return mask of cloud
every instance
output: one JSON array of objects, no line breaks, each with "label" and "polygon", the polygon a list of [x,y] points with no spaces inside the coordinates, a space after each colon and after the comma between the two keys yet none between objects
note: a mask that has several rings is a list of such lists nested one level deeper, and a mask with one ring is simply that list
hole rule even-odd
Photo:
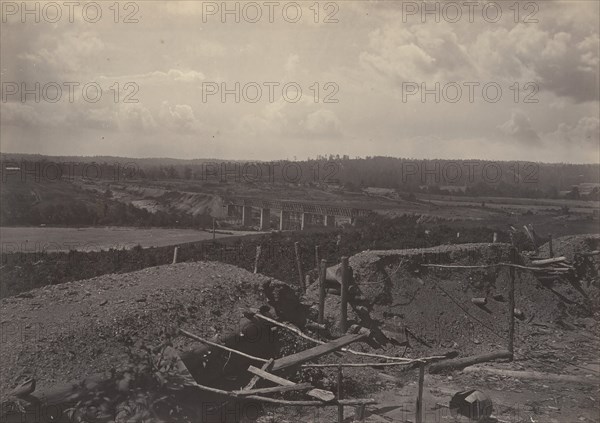
[{"label": "cloud", "polygon": [[570,125],[564,122],[559,124],[556,131],[548,134],[548,137],[551,141],[564,143],[589,144],[597,147],[600,143],[600,119],[592,116],[582,117],[575,125]]},{"label": "cloud", "polygon": [[0,121],[5,125],[9,125],[27,127],[31,127],[39,125],[41,122],[41,118],[33,106],[24,103],[16,102],[3,102],[0,106],[1,113],[0,114]]},{"label": "cloud", "polygon": [[165,100],[162,104],[158,115],[160,124],[176,132],[194,132],[200,128],[200,123],[196,118],[193,110],[190,106],[185,104],[179,105],[171,105]]},{"label": "cloud", "polygon": [[313,135],[321,137],[327,136],[334,137],[338,137],[341,133],[341,123],[338,117],[330,110],[324,109],[320,109],[314,112],[313,112],[308,115],[304,124],[307,133]]},{"label": "cloud", "polygon": [[290,73],[294,72],[298,65],[300,60],[298,55],[296,54],[290,54],[288,57],[284,68],[285,68],[286,72]]},{"label": "cloud", "polygon": [[450,25],[437,24],[439,26],[432,26],[414,25],[407,28],[399,25],[387,25],[380,29],[376,29],[369,34],[369,50],[362,52],[359,56],[360,63],[364,66],[372,68],[381,74],[392,79],[396,84],[409,81],[421,82],[427,79],[440,81],[441,80],[449,81],[456,80],[459,75],[463,77],[472,69],[472,64],[465,47],[460,42]]},{"label": "cloud", "polygon": [[508,121],[500,125],[499,128],[506,134],[512,137],[522,143],[530,144],[535,143],[539,143],[541,140],[539,136],[532,126],[531,122],[528,116],[521,111],[517,110],[512,112],[511,117]]},{"label": "cloud", "polygon": [[21,62],[21,66],[29,70],[35,70],[54,81],[58,75],[65,76],[76,76],[80,77],[92,70],[105,49],[105,44],[101,38],[91,31],[85,31],[79,32],[67,31],[58,36],[39,36],[34,41],[33,51],[20,53],[17,58]]},{"label": "cloud", "polygon": [[542,90],[547,90],[577,103],[598,100],[598,86],[597,77],[599,70],[599,52],[600,42],[597,33],[585,33],[573,27],[569,32],[554,30],[544,30],[537,26],[520,24],[509,30],[504,28],[493,31],[485,31],[477,35],[475,42],[469,48],[469,54],[478,65],[482,77],[491,79],[531,81],[539,83]]},{"label": "cloud", "polygon": [[289,103],[282,99],[266,105],[257,113],[246,114],[238,125],[238,132],[256,136],[281,136],[298,137],[310,139],[323,138],[337,138],[341,136],[342,123],[338,117],[332,110],[320,108],[313,101],[303,96],[297,103]]}]

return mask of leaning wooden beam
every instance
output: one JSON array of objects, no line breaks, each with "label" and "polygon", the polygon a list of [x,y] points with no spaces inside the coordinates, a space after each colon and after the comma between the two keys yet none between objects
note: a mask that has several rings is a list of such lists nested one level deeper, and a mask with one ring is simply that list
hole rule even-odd
[{"label": "leaning wooden beam", "polygon": [[[386,366],[390,366],[409,365],[415,362],[423,363],[418,359],[411,362],[404,362],[382,363],[375,363],[377,362],[369,363],[343,363],[305,364],[301,365],[302,368],[325,368],[350,367],[370,367],[377,366],[381,367]],[[441,358],[445,358],[442,355]]]},{"label": "leaning wooden beam", "polygon": [[447,370],[455,370],[464,368],[471,365],[499,359],[511,359],[513,356],[511,352],[507,351],[500,351],[498,352],[490,353],[456,359],[447,360],[432,364],[429,368],[429,373],[438,373]]},{"label": "leaning wooden beam", "polygon": [[262,362],[267,364],[268,360],[250,355],[236,350],[217,343],[212,342],[193,334],[182,329],[179,329],[179,332],[183,335],[190,338],[211,346],[216,347],[253,360]]},{"label": "leaning wooden beam", "polygon": [[[418,361],[436,360],[434,359],[445,358],[442,356],[434,356],[415,359],[401,357],[389,356],[379,354],[362,352],[350,349],[351,348],[341,348],[341,351],[356,355],[375,358],[404,362],[408,364]],[[286,329],[305,339],[321,345],[325,344],[325,342],[311,337],[305,334],[295,327],[277,321],[254,311],[250,310],[250,314],[278,326]]]},{"label": "leaning wooden beam", "polygon": [[[249,382],[244,388],[244,390],[251,390],[256,384],[260,379],[260,375],[254,375],[252,379]],[[274,359],[270,359],[269,361],[264,364],[261,368],[261,370],[268,371],[272,366],[274,362]]]},{"label": "leaning wooden beam", "polygon": [[531,261],[531,265],[536,266],[540,266],[554,263],[563,262],[567,260],[566,257],[562,256],[561,257],[557,257],[553,258],[545,259]]},{"label": "leaning wooden beam", "polygon": [[268,380],[279,385],[286,386],[291,386],[295,385],[295,383],[286,379],[250,365],[248,369],[249,372],[264,379]]},{"label": "leaning wooden beam", "polygon": [[[373,399],[359,399],[335,400],[326,403],[319,401],[292,401],[277,399],[255,395],[242,396],[246,399],[282,405],[299,406],[315,406],[344,405],[350,406],[353,405],[361,405],[376,404],[377,402]],[[194,383],[187,385],[205,391],[236,398],[242,397],[233,391],[226,391]]]},{"label": "leaning wooden beam", "polygon": [[[279,385],[286,386],[296,386],[296,383],[272,374],[261,369],[259,369],[253,366],[249,366],[248,371],[253,374],[254,374]],[[336,398],[332,392],[319,389],[312,389],[306,394],[312,397],[316,398],[322,401],[327,402],[331,401]]]},{"label": "leaning wooden beam", "polygon": [[502,266],[508,267],[512,267],[524,270],[528,270],[536,272],[542,272],[553,271],[560,272],[564,273],[569,271],[569,269],[559,268],[547,268],[531,267],[525,266],[509,263],[496,263],[498,264],[482,265],[451,265],[429,264],[420,264],[424,267],[443,268],[470,269],[490,268]]},{"label": "leaning wooden beam", "polygon": [[297,328],[290,325],[285,324],[256,312],[250,310],[249,312],[250,314],[270,323],[288,330],[303,338],[316,343],[320,344],[324,344],[324,342],[311,337],[305,334]]},{"label": "leaning wooden beam", "polygon": [[236,395],[245,396],[259,394],[278,393],[292,391],[299,391],[313,389],[313,386],[309,383],[300,383],[298,384],[272,387],[264,388],[251,389],[247,390],[246,389],[237,391],[233,391]]},{"label": "leaning wooden beam", "polygon": [[281,358],[276,360],[271,370],[276,371],[299,365],[340,349],[349,344],[363,340],[369,336],[368,333],[360,333],[356,334],[346,335],[333,341],[309,349],[304,351]]}]

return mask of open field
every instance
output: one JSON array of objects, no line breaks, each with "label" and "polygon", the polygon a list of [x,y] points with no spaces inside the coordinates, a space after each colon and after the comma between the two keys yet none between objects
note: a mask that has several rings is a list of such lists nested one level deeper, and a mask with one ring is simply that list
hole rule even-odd
[{"label": "open field", "polygon": [[568,207],[570,211],[575,212],[592,214],[594,209],[600,209],[600,203],[596,201],[587,201],[560,199],[535,199],[521,198],[499,197],[476,197],[454,196],[448,196],[425,194],[419,194],[417,198],[424,201],[428,201],[434,204],[448,206],[457,205],[479,207],[483,202],[487,208],[495,208],[513,211],[524,211],[559,210],[564,207]]},{"label": "open field", "polygon": [[[51,227],[1,227],[0,232],[3,253],[18,252],[30,253],[53,252],[67,252],[71,250],[82,251],[96,251],[114,249],[130,249],[139,245],[144,248],[174,245],[212,239],[213,235],[211,231],[187,229],[139,228],[123,227],[93,227],[73,228]],[[240,231],[216,231],[215,238],[255,234],[258,232]]]}]

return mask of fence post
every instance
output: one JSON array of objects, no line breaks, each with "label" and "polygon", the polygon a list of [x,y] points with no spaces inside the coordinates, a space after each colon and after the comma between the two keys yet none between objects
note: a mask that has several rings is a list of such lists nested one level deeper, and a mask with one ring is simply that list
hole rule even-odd
[{"label": "fence post", "polygon": [[172,264],[176,264],[177,263],[178,253],[178,247],[175,247],[174,250],[173,256],[173,260]]},{"label": "fence post", "polygon": [[327,266],[327,262],[324,258],[321,261],[321,267],[319,273],[319,294],[318,317],[318,323],[323,325],[324,321],[325,295],[326,297],[325,285]]},{"label": "fence post", "polygon": [[301,287],[303,292],[307,291],[306,290],[305,282],[304,277],[301,260],[299,246],[299,242],[295,242],[294,244],[295,254],[298,272],[299,282],[300,287]]},{"label": "fence post", "polygon": [[493,235],[493,243],[497,243],[497,232],[494,232]]},{"label": "fence post", "polygon": [[350,282],[350,271],[348,261],[348,257],[342,257],[341,260],[341,291],[340,289],[341,303],[340,328],[343,333],[345,333],[347,329],[347,311],[348,293],[348,289]]},{"label": "fence post", "polygon": [[[343,374],[342,365],[338,366],[337,385],[337,394],[338,400],[342,400],[343,398]],[[344,410],[343,405],[339,404],[338,405],[338,423],[343,423],[344,419]]]},{"label": "fence post", "polygon": [[258,267],[262,249],[260,245],[259,244],[256,248],[256,252],[255,259],[254,269],[253,273],[256,274],[258,271]]},{"label": "fence post", "polygon": [[[508,294],[509,320],[509,327],[508,350],[511,355],[511,362],[514,358],[514,340],[515,318],[515,312],[514,314],[515,306],[515,268],[511,266],[509,269],[509,290]],[[517,251],[514,245],[511,249],[511,263],[514,264],[516,263],[516,255]]]},{"label": "fence post", "polygon": [[315,248],[315,266],[318,270],[320,261],[320,256],[319,252],[320,248],[319,245],[316,245]]},{"label": "fence post", "polygon": [[549,252],[550,258],[552,258],[554,257],[553,246],[553,239],[552,234],[549,234]]},{"label": "fence post", "polygon": [[420,363],[419,369],[418,392],[418,397],[417,395],[415,418],[416,423],[422,423],[422,413],[423,403],[422,399],[423,395],[424,375],[425,371],[425,363]]}]

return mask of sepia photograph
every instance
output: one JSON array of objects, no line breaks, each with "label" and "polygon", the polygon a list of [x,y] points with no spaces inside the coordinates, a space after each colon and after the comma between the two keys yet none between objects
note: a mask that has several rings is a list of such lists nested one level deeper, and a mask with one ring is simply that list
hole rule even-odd
[{"label": "sepia photograph", "polygon": [[0,0],[0,423],[600,423],[600,0],[55,0]]}]

